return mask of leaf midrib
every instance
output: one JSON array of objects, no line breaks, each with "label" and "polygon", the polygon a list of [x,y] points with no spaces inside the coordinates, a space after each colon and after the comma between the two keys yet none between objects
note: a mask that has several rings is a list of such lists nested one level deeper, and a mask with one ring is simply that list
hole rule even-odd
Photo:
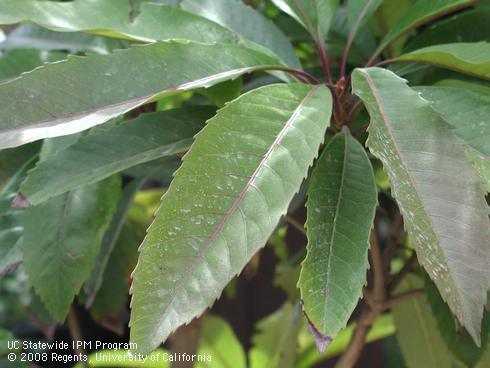
[{"label": "leaf midrib", "polygon": [[317,86],[310,89],[303,99],[301,100],[291,116],[277,136],[251,176],[242,189],[221,221],[220,221],[201,251],[197,253],[190,265],[185,271],[177,286],[175,287],[170,299],[163,308],[161,315],[156,324],[152,334],[152,341],[157,337],[158,329],[165,317],[166,312],[177,296],[183,285],[194,269],[198,261],[203,258],[227,223],[234,211],[238,208],[248,189],[253,185],[254,181],[258,174],[266,165],[268,160],[274,151],[280,144],[281,140],[293,125],[305,104],[312,95],[320,86]]},{"label": "leaf midrib", "polygon": [[[425,216],[431,227],[433,233],[438,243],[440,249],[445,253],[435,227],[432,220],[428,214],[420,195],[414,180],[409,170],[399,147],[396,141],[392,127],[392,124],[386,112],[378,91],[373,81],[368,73],[361,72],[365,77],[368,84],[372,91],[378,105],[381,114],[385,122],[385,125],[394,147],[397,153],[401,163],[408,178],[415,194],[424,212]],[[454,288],[455,294],[457,296],[459,305],[463,306],[458,287]],[[457,285],[453,277],[452,272],[447,273],[455,287]],[[462,307],[461,312],[466,315],[466,313]],[[445,262],[448,268],[451,269],[447,261]]]}]

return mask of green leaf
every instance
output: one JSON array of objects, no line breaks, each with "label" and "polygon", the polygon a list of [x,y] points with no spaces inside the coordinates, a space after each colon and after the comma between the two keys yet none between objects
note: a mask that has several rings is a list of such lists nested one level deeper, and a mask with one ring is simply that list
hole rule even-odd
[{"label": "green leaf", "polygon": [[25,24],[17,27],[10,32],[7,39],[0,44],[0,49],[9,49],[28,48],[42,50],[66,50],[73,54],[82,51],[88,51],[102,54],[106,54],[110,51],[116,48],[121,48],[120,41],[76,32],[57,32],[49,30],[33,24]]},{"label": "green leaf", "polygon": [[132,239],[126,234],[123,238],[121,235],[129,209],[137,192],[145,182],[145,177],[135,179],[125,186],[122,192],[121,199],[119,202],[117,210],[102,240],[100,252],[97,257],[95,264],[89,279],[85,283],[83,289],[87,298],[84,303],[86,308],[89,308],[93,302],[103,282],[107,280],[109,284],[122,276],[124,281],[125,274],[112,272],[112,277],[108,279],[104,276],[114,249],[118,243],[120,238],[125,239]]},{"label": "green leaf", "polygon": [[302,67],[290,42],[271,20],[269,20],[256,10],[240,1],[220,0],[182,0],[179,6],[183,9],[206,18],[230,30],[244,38],[263,46],[278,55],[287,65],[297,68]]},{"label": "green leaf", "polygon": [[[20,349],[10,349],[8,344],[14,341],[18,342],[19,346],[21,346],[22,342],[16,338],[10,331],[0,328],[0,366],[3,368],[22,368],[27,367],[27,363],[21,361],[20,356]],[[15,353],[16,361],[13,362],[7,357],[9,353]]]},{"label": "green leaf", "polygon": [[490,159],[486,156],[482,155],[474,149],[468,148],[466,151],[467,156],[471,159],[475,168],[479,174],[483,181],[483,184],[487,192],[490,193]]},{"label": "green leaf", "polygon": [[84,137],[74,144],[41,161],[29,174],[27,178],[21,186],[21,191],[31,204],[36,205],[48,199],[87,184],[94,183],[125,169],[157,158],[170,156],[187,150],[191,145],[193,136],[203,128],[205,120],[213,116],[214,108],[210,107],[189,107],[152,113],[143,114],[135,119],[118,125],[110,129],[97,129]]},{"label": "green leaf", "polygon": [[203,356],[210,356],[212,360],[209,362],[204,362],[196,361],[194,368],[207,368],[212,366],[212,368],[246,368],[246,358],[245,353],[240,343],[229,324],[222,318],[210,315],[206,315],[203,320],[197,355]]},{"label": "green leaf", "polygon": [[298,303],[294,306],[289,303],[285,303],[279,310],[259,321],[256,325],[257,332],[252,338],[252,347],[249,352],[249,360],[250,368],[261,368],[265,367],[272,368],[295,368],[295,359],[298,347],[297,341],[300,323],[300,307]]},{"label": "green leaf", "polygon": [[20,74],[34,69],[46,63],[60,60],[66,57],[65,53],[57,52],[49,52],[32,49],[15,49],[4,52],[0,56],[0,82],[4,82],[11,78],[19,76]]},{"label": "green leaf", "polygon": [[410,11],[398,21],[396,25],[391,29],[381,41],[379,48],[382,49],[402,35],[420,26],[433,20],[478,2],[474,0],[433,0],[429,1],[425,0],[418,0],[410,9]]},{"label": "green leaf", "polygon": [[102,236],[115,210],[119,196],[120,180],[116,175],[101,182],[75,190],[66,194],[56,197],[37,206],[28,207],[23,218],[24,230],[24,240],[22,244],[24,267],[36,292],[41,298],[48,310],[56,320],[62,321],[68,312],[71,302],[80,289],[83,283],[89,276],[99,250]]},{"label": "green leaf", "polygon": [[488,27],[488,19],[490,19],[490,8],[486,9],[476,9],[459,13],[447,19],[440,21],[429,27],[413,38],[413,40],[406,46],[405,51],[410,51],[433,45],[443,44],[455,42],[467,42],[490,41],[490,27]]},{"label": "green leaf", "polygon": [[22,22],[31,22],[54,31],[69,32],[81,31],[99,35],[125,39],[136,41],[149,42],[160,40],[181,39],[203,42],[237,42],[237,36],[217,24],[206,19],[175,7],[158,4],[146,3],[141,4],[138,15],[132,18],[129,1],[85,0],[79,0],[64,2],[29,0],[0,0],[0,24],[10,24]]},{"label": "green leaf", "polygon": [[432,102],[434,109],[441,114],[442,117],[455,128],[454,133],[470,146],[490,159],[490,94],[481,93],[467,89],[448,87],[419,87],[415,89],[421,92],[422,97]]},{"label": "green leaf", "polygon": [[303,302],[303,310],[312,326],[326,341],[331,341],[346,324],[362,294],[362,289],[366,282],[366,273],[368,261],[369,238],[377,203],[377,191],[372,167],[363,146],[345,130],[329,142],[316,164],[311,177],[308,191],[307,212],[307,234],[308,238],[307,255],[302,264],[301,272],[298,284]]},{"label": "green leaf", "polygon": [[399,60],[404,61],[434,65],[477,77],[484,79],[490,80],[490,43],[486,42],[462,43],[454,43],[431,46],[407,53],[399,57]]},{"label": "green leaf", "polygon": [[[407,368],[434,367],[458,367],[463,368],[459,365],[454,366],[455,360],[451,352],[446,346],[443,341],[437,327],[437,323],[425,296],[421,297],[413,298],[393,306],[392,311],[394,317],[397,333],[397,337]],[[412,275],[408,275],[401,283],[398,289],[398,293],[419,288],[423,286],[423,281]]]},{"label": "green leaf", "polygon": [[424,284],[427,295],[427,300],[431,308],[432,313],[436,320],[441,337],[447,346],[451,353],[468,367],[474,367],[481,357],[489,341],[490,325],[490,313],[485,312],[482,325],[482,347],[478,348],[474,343],[471,337],[455,320],[449,308],[444,302],[435,286],[428,277],[425,277]]},{"label": "green leaf", "polygon": [[218,107],[224,107],[225,103],[230,101],[238,97],[242,93],[243,85],[242,78],[236,78],[236,79],[223,82],[208,88],[203,88],[196,91],[205,96]]},{"label": "green leaf", "polygon": [[217,44],[209,45],[185,42],[161,42],[119,51],[109,55],[93,55],[86,57],[71,57],[66,61],[48,65],[11,82],[0,84],[0,98],[3,102],[0,107],[0,148],[12,147],[43,138],[75,133],[105,122],[136,107],[165,95],[200,87],[207,87],[258,69],[278,68],[278,61],[274,58],[242,46]]},{"label": "green leaf", "polygon": [[271,0],[281,10],[288,14],[302,25],[311,35],[315,40],[324,42],[322,41],[326,38],[339,4],[339,0]]},{"label": "green leaf", "polygon": [[376,11],[381,4],[382,4],[383,0],[356,0],[352,1],[347,1],[347,17],[349,28],[352,29],[357,25],[358,27],[362,27]]},{"label": "green leaf", "polygon": [[203,312],[219,295],[228,282],[239,273],[256,251],[265,244],[301,183],[313,161],[330,120],[331,108],[331,96],[327,88],[320,86],[313,87],[300,84],[278,84],[256,89],[229,103],[212,118],[198,135],[162,200],[162,204],[142,246],[138,264],[133,274],[131,330],[131,338],[142,352],[150,351],[160,344],[175,329]]},{"label": "green leaf", "polygon": [[41,145],[38,142],[11,149],[0,150],[0,191],[4,188],[7,182],[18,172],[19,168],[27,161],[38,153]]},{"label": "green leaf", "polygon": [[438,287],[443,298],[477,343],[480,339],[481,320],[490,278],[488,267],[490,260],[489,248],[490,234],[488,223],[488,211],[480,180],[466,156],[459,140],[452,132],[450,126],[432,108],[430,103],[406,85],[405,81],[388,70],[377,68],[355,69],[353,76],[353,90],[364,102],[371,118],[369,129],[368,146],[371,152],[381,160],[390,178],[392,192],[399,205],[406,228],[415,247],[419,261],[425,268]]}]

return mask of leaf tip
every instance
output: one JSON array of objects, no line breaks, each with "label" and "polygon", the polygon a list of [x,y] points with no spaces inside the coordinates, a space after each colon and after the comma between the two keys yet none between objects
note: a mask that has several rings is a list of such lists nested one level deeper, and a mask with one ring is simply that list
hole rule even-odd
[{"label": "leaf tip", "polygon": [[[316,327],[310,319],[304,310],[303,309],[303,313],[307,321],[307,326],[314,339],[315,343],[320,354],[323,354],[332,341],[334,339],[330,336],[327,336],[321,333]],[[305,304],[304,303],[302,299],[301,301],[301,305]]]},{"label": "leaf tip", "polygon": [[20,192],[18,192],[15,197],[13,201],[11,203],[11,207],[14,208],[28,208],[30,205],[30,203],[24,195]]}]

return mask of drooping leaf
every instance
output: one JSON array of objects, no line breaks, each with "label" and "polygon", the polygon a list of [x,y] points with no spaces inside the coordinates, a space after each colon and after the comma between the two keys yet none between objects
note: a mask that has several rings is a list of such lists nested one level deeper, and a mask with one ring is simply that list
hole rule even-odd
[{"label": "drooping leaf", "polygon": [[17,27],[11,31],[5,41],[0,43],[0,49],[15,49],[22,48],[44,50],[66,50],[72,54],[82,51],[86,51],[104,54],[108,54],[112,49],[121,48],[120,42],[112,39],[75,32],[57,32],[49,30],[33,24],[25,24]]},{"label": "drooping leaf", "polygon": [[489,341],[490,325],[490,313],[485,312],[482,324],[482,347],[478,348],[474,343],[471,337],[455,320],[449,308],[444,302],[435,286],[428,277],[425,277],[424,284],[427,295],[427,301],[431,308],[432,315],[435,317],[438,329],[442,339],[453,355],[468,367],[474,367],[481,357]]},{"label": "drooping leaf", "polygon": [[138,41],[147,42],[162,40],[181,39],[203,42],[232,42],[237,41],[237,36],[219,25],[204,18],[175,7],[159,4],[145,3],[141,4],[138,16],[132,17],[130,2],[117,0],[79,0],[64,2],[29,0],[0,0],[0,24],[11,24],[23,22],[31,22],[54,31],[69,32],[81,31],[99,35]]},{"label": "drooping leaf", "polygon": [[294,368],[298,345],[297,341],[300,323],[300,307],[298,303],[294,306],[289,303],[285,303],[279,310],[268,316],[256,324],[257,333],[252,338],[252,347],[249,352],[249,360],[250,368],[260,368],[264,367],[275,368]]},{"label": "drooping leaf", "polygon": [[209,45],[186,42],[160,42],[115,52],[109,55],[93,55],[86,57],[71,57],[66,61],[48,65],[11,82],[0,84],[0,98],[3,102],[0,107],[0,148],[12,147],[43,138],[75,133],[105,122],[134,108],[164,95],[200,87],[207,87],[257,69],[272,68],[279,63],[274,58],[242,46],[217,44]]},{"label": "drooping leaf", "polygon": [[341,329],[345,327],[350,316],[362,294],[362,289],[366,282],[366,273],[368,266],[369,237],[377,202],[377,194],[373,171],[369,160],[362,145],[345,130],[330,141],[320,157],[311,176],[308,192],[307,211],[307,232],[308,238],[307,255],[302,264],[301,272],[298,284],[303,302],[303,310],[316,331],[331,341]]},{"label": "drooping leaf", "polygon": [[470,6],[479,0],[433,0],[429,1],[423,0],[418,0],[410,9],[410,11],[397,22],[396,26],[390,29],[386,36],[381,41],[379,48],[381,49],[395,40],[402,35],[420,26],[433,20],[466,7]]},{"label": "drooping leaf", "polygon": [[488,212],[483,189],[477,174],[465,154],[460,141],[453,133],[451,128],[432,107],[430,103],[406,85],[405,81],[389,71],[378,68],[356,69],[353,74],[353,90],[364,101],[371,118],[368,143],[369,150],[381,160],[390,178],[392,192],[399,205],[406,227],[417,252],[418,259],[437,286],[443,298],[477,343],[480,339],[481,318],[486,300],[490,277],[488,266],[490,259],[490,234]]},{"label": "drooping leaf", "polygon": [[101,182],[80,188],[60,196],[51,199],[37,206],[28,207],[23,217],[24,231],[22,246],[24,267],[35,290],[53,317],[57,320],[64,320],[74,296],[78,293],[83,283],[89,276],[100,247],[100,242],[115,210],[119,196],[120,180],[116,175]]},{"label": "drooping leaf", "polygon": [[441,114],[444,119],[454,127],[454,133],[470,146],[490,159],[490,94],[480,93],[476,91],[461,88],[443,87],[418,87],[416,90],[421,92],[422,97],[432,102],[433,108]]},{"label": "drooping leaf", "polygon": [[271,0],[276,6],[299,22],[311,35],[314,39],[323,41],[327,35],[336,12],[339,5],[339,0]]},{"label": "drooping leaf", "polygon": [[38,143],[27,144],[17,148],[12,149],[0,150],[0,190],[4,188],[6,184],[18,171],[21,166],[28,160],[34,156],[38,153],[41,145]]},{"label": "drooping leaf", "polygon": [[382,4],[383,0],[359,0],[355,1],[347,1],[347,16],[349,28],[352,29],[358,23],[358,27],[362,27],[376,11],[381,4]]},{"label": "drooping leaf", "polygon": [[235,78],[237,79],[227,81],[220,83],[208,88],[203,88],[195,91],[205,96],[218,107],[224,107],[225,103],[230,101],[238,97],[242,93],[243,85],[242,78]]},{"label": "drooping leaf", "polygon": [[488,19],[490,19],[490,8],[486,9],[477,9],[463,12],[455,15],[447,19],[440,21],[424,30],[406,45],[405,51],[410,51],[433,45],[457,42],[467,42],[490,41],[490,27],[488,27]]},{"label": "drooping leaf", "polygon": [[211,362],[197,361],[194,368],[206,368],[211,366],[214,368],[246,368],[246,360],[245,353],[240,343],[229,324],[223,319],[219,317],[210,315],[206,315],[203,319],[197,354],[203,357],[209,356],[212,360]]},{"label": "drooping leaf", "polygon": [[[438,330],[437,323],[425,296],[422,297],[412,298],[396,305],[392,309],[397,332],[397,338],[406,364],[408,368],[432,367],[454,367],[462,368],[461,365],[452,365],[456,363],[454,357],[451,352],[444,343]],[[422,287],[423,283],[421,279],[413,275],[409,275],[402,282],[398,289],[398,293]]]},{"label": "drooping leaf", "polygon": [[410,52],[399,57],[400,61],[407,61],[411,62],[429,64],[457,71],[466,74],[485,79],[490,80],[490,42],[483,42],[465,43],[461,42],[459,43],[454,43],[431,46]]},{"label": "drooping leaf", "polygon": [[218,0],[184,0],[180,2],[180,7],[192,13],[195,13],[216,23],[251,41],[263,46],[270,50],[280,57],[286,64],[292,67],[300,68],[301,65],[290,42],[282,32],[278,29],[276,25],[254,9],[240,1]]},{"label": "drooping leaf", "polygon": [[162,157],[170,156],[187,150],[191,146],[193,136],[202,129],[205,121],[213,115],[215,109],[211,107],[190,107],[143,114],[133,120],[120,124],[110,129],[97,129],[84,137],[74,144],[41,161],[29,174],[21,187],[21,191],[31,204],[36,205],[52,197],[87,184],[91,184],[132,166]]},{"label": "drooping leaf", "polygon": [[59,52],[49,52],[32,49],[13,49],[0,54],[0,82],[4,82],[10,79],[18,76],[22,73],[32,70],[46,63],[61,60],[67,56],[63,53]]},{"label": "drooping leaf", "polygon": [[245,265],[258,249],[265,244],[301,183],[316,154],[330,120],[331,96],[325,87],[292,84],[266,86],[247,93],[221,109],[199,134],[164,197],[161,206],[142,246],[138,264],[133,275],[132,293],[131,339],[142,352],[150,351],[160,344],[175,329],[203,312],[218,297],[225,286]]},{"label": "drooping leaf", "polygon": [[[91,272],[90,278],[85,283],[83,289],[86,296],[85,304],[86,308],[90,307],[103,283],[106,279],[104,275],[115,246],[117,245],[120,238],[128,239],[132,238],[126,234],[123,238],[121,235],[129,209],[137,192],[145,182],[145,177],[135,179],[125,186],[122,192],[121,198],[116,212],[112,219],[108,229],[104,235],[101,242],[100,252],[97,256],[94,268]],[[116,278],[124,277],[123,272],[111,272],[114,277],[108,278],[109,284]],[[111,270],[119,271],[114,265]]]}]

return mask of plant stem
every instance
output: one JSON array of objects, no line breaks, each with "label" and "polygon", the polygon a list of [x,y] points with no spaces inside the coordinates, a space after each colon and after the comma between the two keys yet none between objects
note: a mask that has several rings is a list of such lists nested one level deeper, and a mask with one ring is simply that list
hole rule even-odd
[{"label": "plant stem", "polygon": [[293,227],[306,237],[307,236],[306,231],[303,224],[302,225],[299,221],[292,217],[288,215],[285,215],[285,219],[289,225],[290,225]]}]

